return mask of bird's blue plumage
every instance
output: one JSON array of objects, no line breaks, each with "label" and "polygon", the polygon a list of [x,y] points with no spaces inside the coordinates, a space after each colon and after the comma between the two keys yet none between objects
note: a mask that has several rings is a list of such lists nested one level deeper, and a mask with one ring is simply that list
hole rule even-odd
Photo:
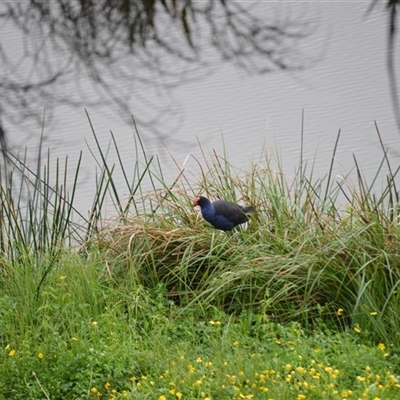
[{"label": "bird's blue plumage", "polygon": [[225,231],[231,230],[236,226],[248,221],[248,217],[246,214],[254,211],[254,208],[250,207],[243,207],[231,202],[220,200],[213,202],[202,196],[198,196],[193,204],[200,206],[203,218],[216,228]]}]

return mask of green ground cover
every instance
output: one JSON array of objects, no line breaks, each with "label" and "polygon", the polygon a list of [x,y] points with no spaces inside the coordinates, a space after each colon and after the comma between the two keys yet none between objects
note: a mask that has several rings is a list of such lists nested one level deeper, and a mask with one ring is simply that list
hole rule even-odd
[{"label": "green ground cover", "polygon": [[[39,156],[36,171],[27,168],[26,162],[11,157],[3,164],[0,198],[0,398],[9,399],[266,399],[400,399],[399,328],[400,297],[398,290],[400,272],[397,175],[384,152],[382,164],[389,170],[383,190],[376,192],[374,184],[365,182],[355,160],[356,185],[346,178],[339,183],[333,181],[332,167],[324,179],[317,179],[301,164],[295,178],[287,178],[280,167],[273,168],[268,159],[256,163],[244,171],[235,169],[224,156],[213,155],[198,162],[198,176],[193,177],[181,167],[173,183],[166,183],[161,170],[145,152],[137,135],[137,162],[129,174],[113,136],[111,143],[121,162],[111,166],[99,145],[96,149],[100,168],[91,214],[85,218],[73,207],[80,164],[74,169],[72,189],[65,191],[68,168]],[[246,229],[238,229],[228,235],[209,226],[191,206],[194,196],[199,193],[256,206],[257,210]],[[122,198],[113,177],[118,169],[124,176],[129,196]],[[105,221],[103,212],[106,198],[115,205],[115,218]],[[338,204],[338,197],[346,199],[344,204]]]}]

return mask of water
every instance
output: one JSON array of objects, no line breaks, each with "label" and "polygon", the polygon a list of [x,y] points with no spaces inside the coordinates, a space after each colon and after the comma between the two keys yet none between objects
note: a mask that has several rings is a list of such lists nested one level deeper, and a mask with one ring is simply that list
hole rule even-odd
[{"label": "water", "polygon": [[[400,133],[396,127],[391,104],[386,66],[387,14],[382,1],[371,14],[365,14],[371,0],[363,1],[299,2],[279,2],[295,11],[306,10],[299,14],[313,22],[317,29],[303,44],[305,53],[316,59],[306,70],[294,72],[280,71],[263,75],[249,75],[231,65],[220,62],[212,75],[168,91],[163,91],[156,85],[141,95],[170,108],[170,114],[159,120],[156,127],[139,127],[148,155],[159,155],[166,177],[172,180],[178,173],[167,152],[171,152],[178,163],[186,161],[186,167],[194,172],[199,168],[190,155],[201,158],[198,140],[210,154],[213,149],[223,155],[225,143],[231,164],[244,168],[254,162],[263,161],[268,156],[280,154],[285,172],[291,176],[299,165],[302,129],[304,134],[304,159],[314,164],[314,175],[323,176],[328,172],[332,152],[338,131],[342,131],[336,159],[334,174],[338,180],[353,168],[355,155],[367,179],[371,181],[383,157],[376,132],[375,121],[378,125],[394,169],[398,166],[400,158],[398,147]],[[94,184],[95,162],[87,148],[86,142],[93,148],[94,142],[89,124],[84,110],[62,106],[56,109],[52,122],[45,124],[45,142],[51,149],[53,156],[63,157],[68,154],[71,167],[77,161],[80,151],[83,151],[83,173],[80,180],[78,204],[83,211],[90,208]],[[87,107],[95,130],[103,146],[108,144],[111,129],[115,135],[126,164],[133,165],[135,154],[133,143],[134,128],[129,113],[136,115],[141,106],[132,101],[130,112],[122,116],[104,107]],[[26,144],[33,153],[40,134],[40,127],[29,127],[29,135],[14,136],[15,147],[23,148]],[[268,3],[258,5],[266,12]],[[115,155],[110,155],[110,160],[116,160]]]}]

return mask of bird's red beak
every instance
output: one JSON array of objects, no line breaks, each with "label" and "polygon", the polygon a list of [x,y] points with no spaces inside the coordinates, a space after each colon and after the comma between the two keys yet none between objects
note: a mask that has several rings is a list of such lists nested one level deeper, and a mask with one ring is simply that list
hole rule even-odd
[{"label": "bird's red beak", "polygon": [[197,206],[200,199],[199,197],[196,197],[193,203],[193,207]]}]

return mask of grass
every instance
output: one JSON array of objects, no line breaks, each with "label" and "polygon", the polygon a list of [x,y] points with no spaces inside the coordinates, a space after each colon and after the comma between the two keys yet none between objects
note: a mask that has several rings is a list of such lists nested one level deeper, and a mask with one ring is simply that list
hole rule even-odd
[{"label": "grass", "polygon": [[[94,132],[96,147],[91,149],[100,167],[91,215],[86,218],[74,207],[80,160],[72,175],[71,190],[67,191],[70,167],[57,159],[53,167],[49,152],[44,160],[40,149],[36,170],[29,169],[25,157],[7,156],[3,164],[0,199],[0,398],[31,399],[246,399],[395,399],[399,397],[400,373],[398,365],[400,333],[398,194],[395,181],[397,171],[393,171],[377,130],[383,151],[382,164],[388,167],[387,185],[378,196],[373,186],[380,174],[370,184],[364,179],[355,158],[356,186],[347,178],[337,185],[332,177],[333,163],[324,179],[315,179],[302,162],[294,179],[290,180],[267,160],[250,166],[244,171],[234,168],[225,156],[213,154],[197,161],[199,175],[193,176],[179,164],[176,179],[167,183],[156,159],[147,156],[139,135],[135,135],[136,163],[130,175],[125,167],[122,155],[112,134],[107,152],[101,148]],[[230,235],[214,230],[192,208],[193,197],[199,193],[257,206],[257,211],[246,229],[237,229]],[[114,204],[116,218],[104,220],[105,199]],[[109,166],[106,154],[115,151],[119,163]],[[122,173],[125,188],[117,188],[114,174]],[[339,144],[339,134],[332,155],[333,160]],[[344,205],[337,202],[341,196],[347,200]],[[125,200],[119,193],[130,193]]]},{"label": "grass", "polygon": [[[61,257],[60,268],[50,272],[46,288],[35,302],[35,284],[30,290],[25,284],[35,280],[34,276],[26,274],[24,282],[17,282],[2,296],[1,319],[9,330],[3,331],[0,370],[1,379],[0,392],[3,398],[27,399],[56,398],[103,398],[154,399],[195,398],[239,399],[244,398],[291,398],[295,399],[346,398],[397,398],[400,388],[398,377],[398,355],[396,346],[382,343],[372,346],[361,333],[350,330],[339,332],[327,329],[322,323],[311,333],[295,322],[283,325],[272,321],[265,315],[244,311],[238,316],[229,315],[216,308],[209,312],[208,318],[202,318],[193,313],[182,316],[180,309],[165,297],[165,290],[160,287],[150,291],[128,278],[123,285],[105,277],[100,254],[95,255],[89,262],[77,254],[73,257],[68,251]],[[25,292],[25,297],[17,302],[8,294]]]}]

